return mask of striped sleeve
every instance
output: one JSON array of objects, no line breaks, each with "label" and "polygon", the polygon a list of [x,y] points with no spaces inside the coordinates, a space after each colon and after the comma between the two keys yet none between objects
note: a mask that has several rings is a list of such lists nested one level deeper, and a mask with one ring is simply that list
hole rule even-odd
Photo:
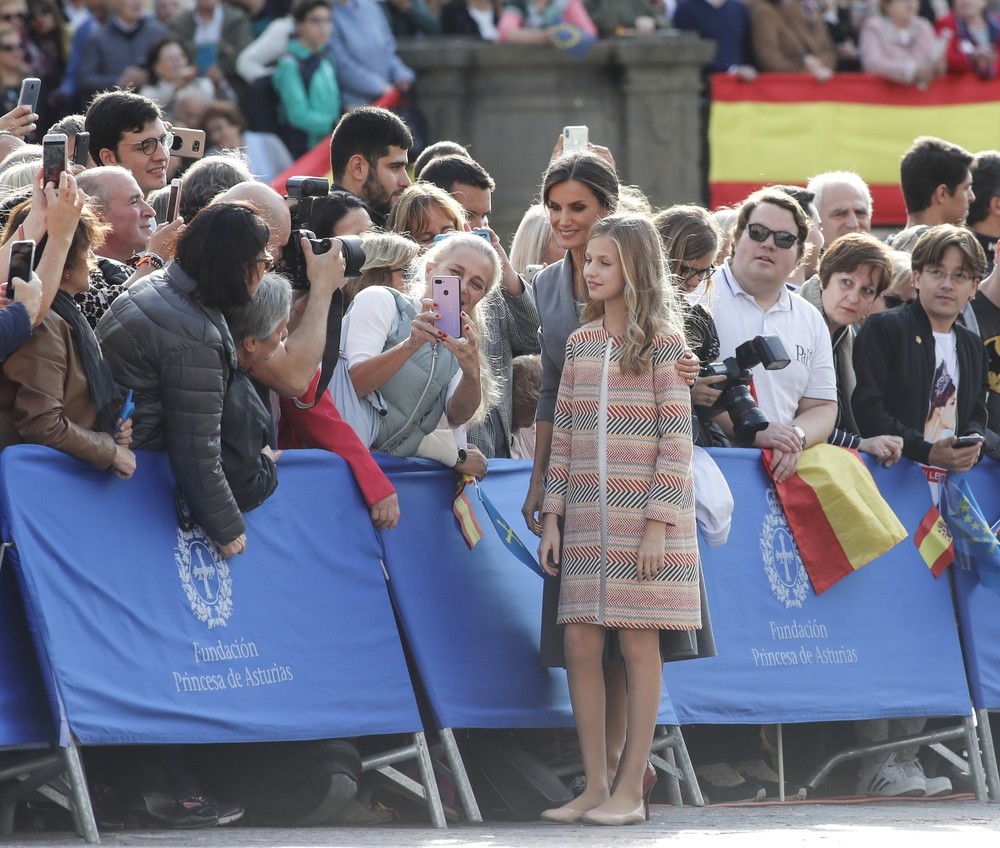
[{"label": "striped sleeve", "polygon": [[656,406],[658,447],[655,470],[645,510],[645,519],[661,521],[671,525],[676,524],[679,513],[685,502],[687,482],[690,478],[693,451],[692,414],[689,388],[677,372],[675,363],[684,355],[685,345],[679,336],[657,336],[652,353],[653,389]]},{"label": "striped sleeve", "polygon": [[572,423],[573,417],[574,373],[575,367],[572,338],[567,341],[564,364],[555,407],[551,454],[546,485],[546,492],[542,512],[565,515],[571,454]]}]

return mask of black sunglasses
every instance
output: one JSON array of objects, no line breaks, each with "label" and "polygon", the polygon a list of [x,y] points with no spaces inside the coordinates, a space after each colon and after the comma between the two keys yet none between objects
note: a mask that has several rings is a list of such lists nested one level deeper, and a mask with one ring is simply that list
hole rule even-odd
[{"label": "black sunglasses", "polygon": [[759,223],[752,223],[747,226],[747,231],[751,239],[757,242],[762,243],[766,241],[768,237],[773,236],[774,244],[778,247],[784,249],[788,249],[797,243],[797,235],[786,231],[775,231]]}]

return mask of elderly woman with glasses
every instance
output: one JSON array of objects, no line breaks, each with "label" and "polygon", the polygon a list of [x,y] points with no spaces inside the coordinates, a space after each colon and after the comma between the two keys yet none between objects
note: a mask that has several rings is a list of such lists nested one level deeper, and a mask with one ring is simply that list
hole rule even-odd
[{"label": "elderly woman with glasses", "polygon": [[134,441],[135,448],[167,451],[183,503],[190,508],[191,518],[205,530],[224,558],[245,551],[245,525],[241,511],[223,471],[220,441],[221,420],[227,386],[238,368],[237,352],[223,313],[249,304],[273,258],[265,251],[271,232],[254,207],[242,202],[218,202],[198,212],[178,239],[174,261],[133,285],[115,300],[98,324],[98,336],[118,385],[135,390]]},{"label": "elderly woman with glasses", "polygon": [[830,331],[835,360],[838,394],[838,421],[827,443],[859,450],[870,454],[887,467],[900,459],[903,445],[901,437],[888,435],[860,438],[851,407],[851,397],[857,383],[853,362],[854,340],[858,327],[873,309],[880,296],[893,280],[893,264],[890,250],[879,240],[867,233],[857,232],[844,235],[834,241],[821,259],[818,274],[805,282],[797,294],[814,305],[821,312]]}]

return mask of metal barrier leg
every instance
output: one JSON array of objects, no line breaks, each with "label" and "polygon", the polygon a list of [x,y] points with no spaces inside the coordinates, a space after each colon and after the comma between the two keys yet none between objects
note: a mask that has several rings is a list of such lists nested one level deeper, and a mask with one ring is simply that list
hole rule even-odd
[{"label": "metal barrier leg", "polygon": [[988,794],[980,746],[980,741],[977,733],[974,715],[968,715],[963,722],[966,733],[966,747],[968,754],[968,762],[975,789],[975,793],[977,800],[984,803],[988,802]]},{"label": "metal barrier leg", "polygon": [[90,844],[100,844],[99,834],[89,794],[81,757],[75,740],[71,740],[70,745],[64,750],[64,761],[72,793],[72,809],[75,822],[79,833]]},{"label": "metal barrier leg", "polygon": [[468,774],[456,742],[453,732],[450,728],[443,728],[438,731],[447,762],[452,774],[458,794],[466,819],[471,822],[482,822],[482,817],[469,780]]},{"label": "metal barrier leg", "polygon": [[432,823],[435,828],[446,829],[447,825],[428,747],[424,732],[415,733],[414,741],[416,749],[418,763],[429,809],[431,814]]},{"label": "metal barrier leg", "polygon": [[978,730],[988,792],[989,799],[995,801],[1000,800],[1000,777],[989,718],[989,712],[985,709],[975,710],[978,721]]}]

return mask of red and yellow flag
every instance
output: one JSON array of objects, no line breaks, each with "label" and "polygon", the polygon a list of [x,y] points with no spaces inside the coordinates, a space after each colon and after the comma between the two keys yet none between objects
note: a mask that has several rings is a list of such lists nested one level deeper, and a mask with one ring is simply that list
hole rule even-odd
[{"label": "red and yellow flag", "polygon": [[[856,452],[826,444],[819,444],[802,452],[797,472],[784,482],[774,485],[804,566],[817,595],[891,548],[907,536],[907,532],[880,493],[867,467]],[[763,450],[764,467],[771,473],[771,450]]]},{"label": "red and yellow flag", "polygon": [[937,506],[932,505],[922,520],[914,536],[914,542],[920,554],[934,577],[938,578],[955,559],[955,553],[953,537]]},{"label": "red and yellow flag", "polygon": [[997,148],[1000,135],[1000,80],[982,80],[973,76],[940,78],[923,91],[865,74],[838,74],[823,84],[808,74],[767,73],[748,83],[726,74],[713,75],[709,135],[711,152],[709,170],[711,206],[735,205],[759,186],[780,183],[804,185],[813,175],[832,170],[856,171],[870,186],[874,202],[873,223],[879,226],[903,224],[907,217],[899,185],[899,160],[917,136],[929,134],[944,138],[973,152]]}]

